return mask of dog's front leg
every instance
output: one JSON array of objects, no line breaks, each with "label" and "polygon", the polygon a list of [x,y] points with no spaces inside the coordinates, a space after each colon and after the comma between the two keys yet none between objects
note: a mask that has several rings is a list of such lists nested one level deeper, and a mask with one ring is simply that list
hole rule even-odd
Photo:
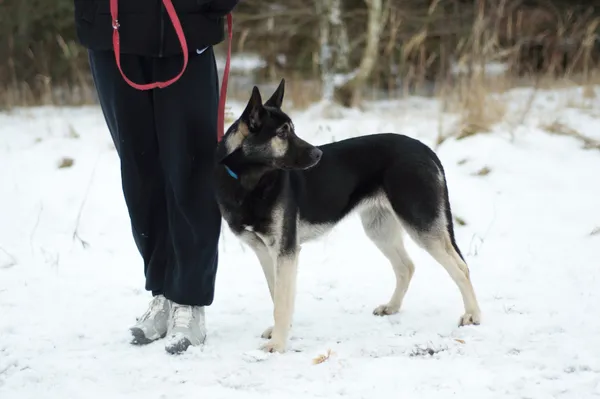
[{"label": "dog's front leg", "polygon": [[274,307],[274,324],[270,340],[262,346],[262,349],[269,352],[285,352],[286,347],[294,311],[298,262],[299,248],[289,253],[278,255],[276,259],[275,272]]}]

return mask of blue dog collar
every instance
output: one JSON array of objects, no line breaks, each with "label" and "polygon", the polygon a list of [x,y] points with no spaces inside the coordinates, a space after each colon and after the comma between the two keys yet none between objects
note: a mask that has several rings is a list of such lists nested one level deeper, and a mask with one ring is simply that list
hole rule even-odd
[{"label": "blue dog collar", "polygon": [[229,175],[235,179],[238,179],[238,175],[234,172],[226,165],[224,165],[225,168]]}]

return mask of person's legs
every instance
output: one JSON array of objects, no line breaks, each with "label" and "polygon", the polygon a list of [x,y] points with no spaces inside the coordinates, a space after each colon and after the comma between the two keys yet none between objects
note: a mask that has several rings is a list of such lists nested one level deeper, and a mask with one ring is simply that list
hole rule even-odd
[{"label": "person's legs", "polygon": [[[203,342],[206,334],[204,326],[204,306],[212,305],[218,259],[218,246],[221,224],[221,216],[214,192],[215,149],[217,142],[217,119],[219,92],[218,87],[218,74],[212,48],[208,48],[201,54],[191,54],[187,69],[179,81],[166,88],[154,91],[155,118],[160,158],[166,182],[166,196],[168,220],[172,250],[164,280],[164,294],[173,304],[173,320],[166,349],[170,352],[179,352],[186,349],[190,344],[196,345]],[[182,60],[181,56],[155,59],[154,80],[165,80],[173,76],[180,70]]]},{"label": "person's legs", "polygon": [[[168,304],[163,295],[168,253],[171,252],[166,209],[165,183],[160,163],[159,150],[154,118],[154,100],[152,91],[139,91],[129,86],[123,79],[117,68],[113,53],[108,51],[89,51],[89,58],[92,75],[97,91],[101,107],[120,159],[123,191],[131,222],[134,240],[143,259],[147,290],[152,291],[154,298],[149,309],[138,321],[132,331],[135,343],[146,343],[166,335],[168,312]],[[153,59],[132,55],[123,54],[121,60],[123,71],[134,81],[143,82],[152,79]]]}]

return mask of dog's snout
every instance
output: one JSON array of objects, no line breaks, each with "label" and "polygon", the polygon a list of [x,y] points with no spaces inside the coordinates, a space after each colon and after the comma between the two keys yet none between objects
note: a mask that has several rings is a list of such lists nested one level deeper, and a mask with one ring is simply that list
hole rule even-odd
[{"label": "dog's snout", "polygon": [[316,162],[320,161],[321,158],[323,153],[321,152],[323,151],[317,148],[313,148],[310,153],[311,158]]}]

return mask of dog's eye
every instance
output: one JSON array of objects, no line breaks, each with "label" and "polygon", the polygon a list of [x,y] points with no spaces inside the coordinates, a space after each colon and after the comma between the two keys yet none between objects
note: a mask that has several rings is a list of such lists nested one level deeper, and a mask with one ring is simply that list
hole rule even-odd
[{"label": "dog's eye", "polygon": [[289,130],[289,126],[287,125],[283,125],[277,132],[277,136],[280,138],[286,138],[287,135]]}]

